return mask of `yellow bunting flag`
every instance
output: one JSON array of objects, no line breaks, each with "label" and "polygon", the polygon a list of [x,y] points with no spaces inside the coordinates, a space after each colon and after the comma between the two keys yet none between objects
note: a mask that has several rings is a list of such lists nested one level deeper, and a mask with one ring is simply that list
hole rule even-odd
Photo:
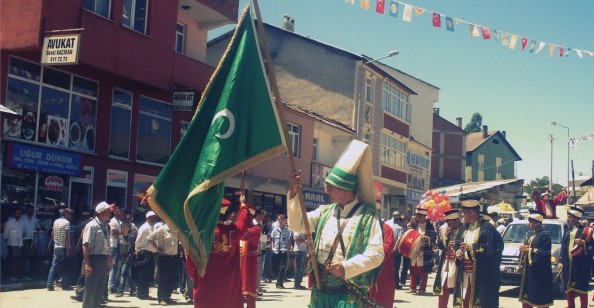
[{"label": "yellow bunting flag", "polygon": [[510,50],[511,49],[515,49],[517,42],[519,37],[516,35],[512,35],[511,38],[509,45]]}]

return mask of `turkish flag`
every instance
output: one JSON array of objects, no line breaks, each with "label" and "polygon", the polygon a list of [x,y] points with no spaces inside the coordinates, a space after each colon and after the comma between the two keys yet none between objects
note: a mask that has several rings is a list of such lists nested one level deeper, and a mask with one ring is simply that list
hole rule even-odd
[{"label": "turkish flag", "polygon": [[441,27],[441,15],[439,13],[435,13],[434,11],[432,19],[433,21],[433,26],[436,27]]},{"label": "turkish flag", "polygon": [[559,55],[561,58],[564,54],[564,48],[563,46],[559,46]]},{"label": "turkish flag", "polygon": [[485,27],[481,27],[481,30],[483,38],[484,39],[486,40],[491,39],[491,34],[489,29]]},{"label": "turkish flag", "polygon": [[524,50],[527,45],[528,41],[528,39],[524,37],[522,39],[522,46],[521,50]]},{"label": "turkish flag", "polygon": [[385,1],[383,0],[377,0],[376,3],[376,12],[382,14],[384,14],[385,6]]}]

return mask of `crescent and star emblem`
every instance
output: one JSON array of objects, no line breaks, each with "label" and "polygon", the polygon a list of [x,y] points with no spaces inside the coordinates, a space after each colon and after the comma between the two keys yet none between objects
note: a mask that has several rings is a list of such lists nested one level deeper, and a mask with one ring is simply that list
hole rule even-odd
[{"label": "crescent and star emblem", "polygon": [[217,119],[223,117],[227,118],[229,122],[229,126],[226,132],[220,132],[214,135],[218,138],[221,139],[226,139],[230,137],[233,133],[235,128],[235,118],[233,114],[227,109],[225,109],[220,111],[214,116],[212,123],[210,125],[214,124]]}]

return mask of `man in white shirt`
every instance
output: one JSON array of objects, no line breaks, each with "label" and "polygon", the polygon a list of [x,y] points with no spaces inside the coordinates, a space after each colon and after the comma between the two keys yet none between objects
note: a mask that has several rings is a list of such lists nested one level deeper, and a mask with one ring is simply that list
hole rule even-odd
[{"label": "man in white shirt", "polygon": [[158,229],[153,231],[148,237],[150,245],[156,250],[159,255],[158,260],[158,269],[159,281],[157,293],[158,299],[160,305],[172,304],[171,296],[172,292],[175,288],[178,282],[178,266],[179,262],[178,249],[178,237],[176,232],[172,232],[167,224],[163,224],[163,226]]},{"label": "man in white shirt", "polygon": [[8,219],[4,226],[3,238],[7,241],[7,252],[8,250],[7,262],[10,266],[11,270],[11,275],[10,280],[14,282],[18,280],[19,270],[21,267],[24,253],[23,250],[23,237],[25,233],[25,226],[24,221],[21,216],[22,216],[21,209],[17,207],[13,211],[13,216]]},{"label": "man in white shirt", "polygon": [[150,244],[148,236],[154,231],[154,226],[157,221],[157,215],[152,211],[148,211],[145,216],[147,221],[138,229],[138,234],[135,245],[135,253],[138,258],[140,254],[150,259],[147,264],[138,267],[138,284],[137,297],[143,300],[150,299],[148,294],[149,290],[150,281],[154,279],[154,267],[155,269],[154,255],[158,250]]},{"label": "man in white shirt", "polygon": [[109,287],[110,293],[117,293],[117,290],[119,282],[118,278],[120,269],[119,263],[119,243],[121,236],[121,227],[122,221],[125,217],[124,211],[116,205],[113,209],[114,213],[114,217],[112,217],[109,223],[110,229],[110,254],[112,258],[113,262],[113,266],[110,272],[109,277]]},{"label": "man in white shirt", "polygon": [[66,208],[59,211],[63,212],[63,214],[60,218],[54,221],[52,231],[52,236],[54,243],[54,250],[51,268],[50,269],[46,286],[49,292],[54,290],[54,283],[57,278],[57,272],[60,267],[62,275],[62,290],[70,290],[70,277],[69,272],[66,268],[66,264],[67,258],[70,254],[69,247],[69,236],[70,222],[73,218],[73,210]]},{"label": "man in white shirt", "polygon": [[25,280],[32,280],[33,273],[35,272],[36,257],[35,246],[35,238],[37,237],[37,233],[41,228],[40,224],[38,220],[34,214],[34,206],[30,204],[26,208],[26,214],[22,218],[24,225],[25,225],[24,244],[28,266],[25,266],[26,271]]}]

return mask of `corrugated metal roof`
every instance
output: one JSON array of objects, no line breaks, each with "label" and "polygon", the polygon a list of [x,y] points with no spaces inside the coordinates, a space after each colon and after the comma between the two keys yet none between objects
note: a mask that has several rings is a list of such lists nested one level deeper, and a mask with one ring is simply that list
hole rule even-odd
[{"label": "corrugated metal roof", "polygon": [[460,184],[452,186],[436,188],[432,190],[439,191],[445,190],[445,193],[450,196],[450,198],[454,197],[456,203],[459,196],[493,188],[497,186],[509,184],[521,181],[524,179],[510,179],[508,180],[499,180],[479,182],[473,182]]}]

